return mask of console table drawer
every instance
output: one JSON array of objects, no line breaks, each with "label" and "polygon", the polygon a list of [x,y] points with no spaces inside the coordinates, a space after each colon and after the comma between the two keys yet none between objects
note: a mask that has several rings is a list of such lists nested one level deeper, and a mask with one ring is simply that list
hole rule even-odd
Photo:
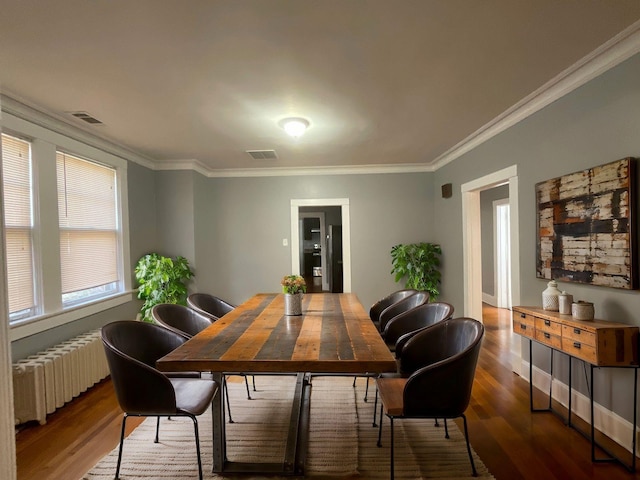
[{"label": "console table drawer", "polygon": [[513,317],[513,329],[514,333],[518,334],[532,338],[535,338],[535,317],[523,313],[519,313]]},{"label": "console table drawer", "polygon": [[562,348],[562,339],[560,335],[553,334],[548,332],[542,331],[536,328],[535,335],[535,340],[539,342],[547,345],[553,348],[558,350]]},{"label": "console table drawer", "polygon": [[577,358],[584,360],[592,364],[597,364],[598,362],[595,346],[586,344],[581,342],[565,338],[562,338],[562,350],[566,353]]},{"label": "console table drawer", "polygon": [[558,322],[546,319],[540,318],[535,318],[535,324],[536,332],[540,331],[549,333],[550,334],[560,336],[562,335],[562,324]]},{"label": "console table drawer", "polygon": [[563,325],[562,330],[562,337],[568,340],[574,341],[594,347],[596,346],[596,337],[595,333],[589,331],[584,329],[575,327],[568,325]]}]

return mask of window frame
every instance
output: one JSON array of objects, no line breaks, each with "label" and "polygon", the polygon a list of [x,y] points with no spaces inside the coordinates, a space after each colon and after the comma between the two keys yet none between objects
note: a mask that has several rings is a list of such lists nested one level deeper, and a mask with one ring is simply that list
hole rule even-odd
[{"label": "window frame", "polygon": [[[73,127],[20,104],[11,103],[9,111],[4,107],[0,119],[0,132],[31,142],[33,182],[34,261],[36,265],[34,273],[39,298],[36,302],[41,308],[34,316],[9,323],[10,340],[13,341],[63,325],[135,300],[135,293],[132,289],[132,266],[130,260],[130,243],[129,239],[127,161],[125,156],[114,154],[106,143],[81,132]],[[116,203],[118,211],[118,279],[119,289],[115,294],[65,308],[62,303],[60,271],[59,229],[57,199],[56,154],[57,150],[100,164],[114,168],[116,172]]]}]

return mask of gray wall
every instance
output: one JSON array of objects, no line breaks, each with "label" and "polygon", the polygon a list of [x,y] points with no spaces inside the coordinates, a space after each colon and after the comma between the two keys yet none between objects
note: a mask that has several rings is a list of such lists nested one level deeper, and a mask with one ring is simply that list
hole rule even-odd
[{"label": "gray wall", "polygon": [[495,268],[494,247],[495,229],[493,213],[493,202],[497,200],[508,198],[509,194],[509,189],[508,184],[483,191],[480,194],[481,222],[481,238],[482,260],[482,292],[492,296],[495,296],[495,281],[494,276]]},{"label": "gray wall", "polygon": [[379,175],[368,175],[242,178],[205,178],[201,176],[194,179],[195,256],[196,282],[197,290],[213,292],[236,303],[242,302],[257,292],[271,292],[280,290],[279,280],[291,270],[291,243],[285,248],[281,239],[291,239],[290,199],[333,198],[349,198],[351,219],[352,288],[366,307],[398,287],[391,275],[390,248],[397,243],[433,241],[431,200],[432,192],[431,174],[407,174]]},{"label": "gray wall", "polygon": [[[539,305],[546,282],[535,277],[536,230],[534,186],[538,182],[629,156],[640,157],[640,82],[640,54],[627,61],[437,171],[434,178],[437,185],[451,181],[454,185],[454,198],[446,200],[435,198],[434,203],[437,239],[448,246],[445,252],[446,260],[443,264],[443,272],[445,299],[459,306],[463,299],[461,281],[463,273],[461,235],[462,229],[460,185],[511,165],[517,165],[519,188],[519,218],[520,258],[513,258],[511,262],[519,262],[520,270],[521,304],[526,305]],[[573,294],[575,299],[589,299],[595,303],[596,317],[640,326],[640,292],[590,286],[561,282],[559,288]],[[596,401],[630,419],[632,411],[630,373],[619,369],[605,369],[598,373],[596,383]],[[574,377],[580,391],[587,393],[580,362],[576,362]],[[555,372],[566,384],[568,371],[565,359],[560,357],[560,368]],[[534,362],[544,366],[548,353],[538,348],[534,354]],[[527,350],[525,342],[523,350],[526,355]]]}]

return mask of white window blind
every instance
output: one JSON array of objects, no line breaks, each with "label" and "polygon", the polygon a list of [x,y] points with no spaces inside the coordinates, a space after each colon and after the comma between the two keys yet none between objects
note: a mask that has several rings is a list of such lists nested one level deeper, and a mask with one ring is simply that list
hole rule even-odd
[{"label": "white window blind", "polygon": [[8,135],[2,134],[2,153],[4,216],[6,241],[7,268],[10,321],[20,318],[31,316],[35,313],[34,272],[33,249],[33,229],[31,147],[29,142]]},{"label": "white window blind", "polygon": [[116,195],[116,172],[114,168],[108,167],[63,153],[57,152],[58,207],[59,211],[61,272],[63,304],[67,305],[104,295],[117,290],[118,274],[118,225]]}]

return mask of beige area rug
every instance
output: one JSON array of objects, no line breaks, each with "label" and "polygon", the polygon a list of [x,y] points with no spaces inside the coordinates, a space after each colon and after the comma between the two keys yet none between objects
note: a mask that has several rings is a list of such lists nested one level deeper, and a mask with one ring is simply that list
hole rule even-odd
[{"label": "beige area rug", "polygon": [[[313,478],[389,479],[389,422],[386,418],[382,448],[376,447],[378,429],[372,427],[373,401],[363,402],[365,379],[360,377],[354,390],[351,377],[314,377],[312,382],[311,413],[306,475]],[[234,424],[227,424],[227,450],[229,459],[235,461],[282,461],[296,377],[276,376],[256,376],[257,392],[252,392],[253,400],[247,400],[243,383],[229,381],[229,387]],[[192,421],[182,418],[161,421],[160,442],[154,445],[155,417],[144,421],[125,441],[120,478],[124,480],[177,480],[198,479]],[[453,422],[449,422],[450,439],[444,439],[444,428],[433,427],[433,420],[396,421],[396,479],[473,479],[463,435]],[[212,460],[211,415],[207,412],[199,418],[203,471],[205,479],[236,478],[250,479],[263,478],[280,478],[249,475],[219,475],[211,473]],[[117,456],[117,447],[83,476],[83,480],[109,480],[114,478]],[[489,479],[494,478],[474,452],[478,478]]]}]

